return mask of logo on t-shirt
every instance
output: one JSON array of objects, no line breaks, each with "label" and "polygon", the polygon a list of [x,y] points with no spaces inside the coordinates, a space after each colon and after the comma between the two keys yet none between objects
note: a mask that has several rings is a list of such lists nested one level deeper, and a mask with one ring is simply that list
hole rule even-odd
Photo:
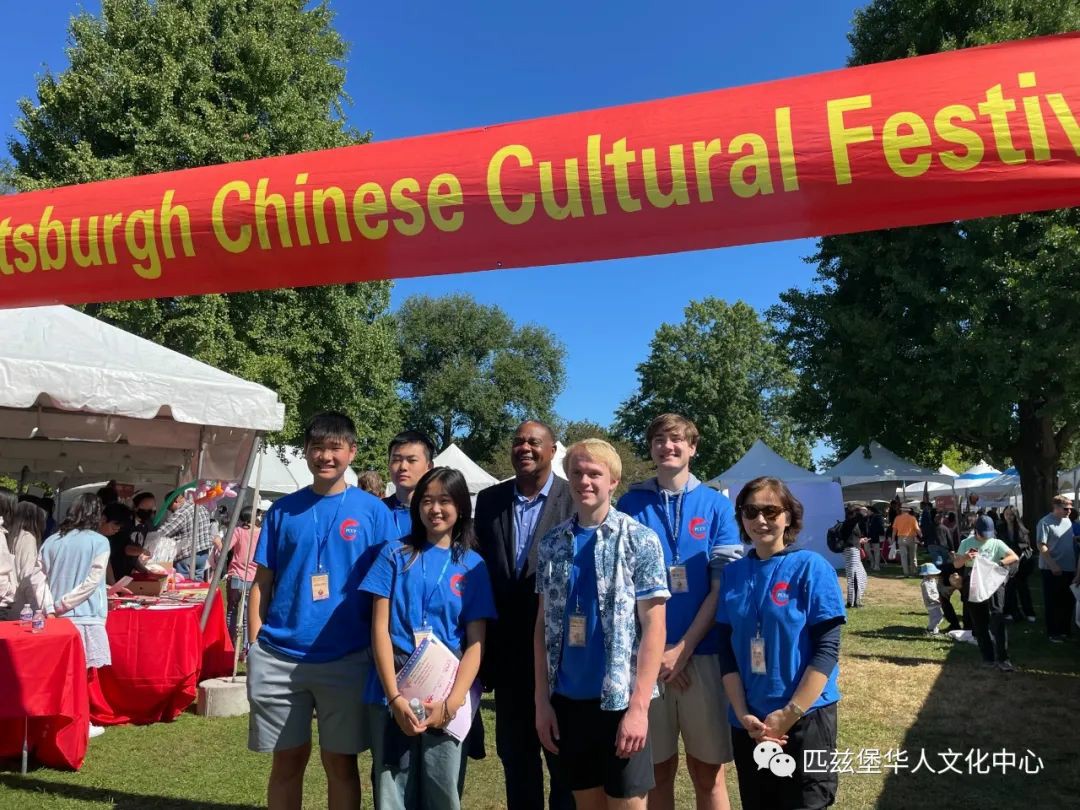
[{"label": "logo on t-shirt", "polygon": [[788,584],[785,580],[775,584],[771,592],[771,598],[774,604],[781,607],[785,607],[789,603]]},{"label": "logo on t-shirt", "polygon": [[456,596],[461,597],[463,593],[465,576],[459,573],[452,576],[449,581],[449,585],[451,590]]},{"label": "logo on t-shirt", "polygon": [[339,533],[342,539],[346,541],[352,541],[356,539],[358,531],[359,523],[356,519],[347,518],[340,524]]},{"label": "logo on t-shirt", "polygon": [[700,517],[694,517],[689,522],[689,526],[688,526],[691,537],[698,540],[705,540],[707,532],[705,519]]}]

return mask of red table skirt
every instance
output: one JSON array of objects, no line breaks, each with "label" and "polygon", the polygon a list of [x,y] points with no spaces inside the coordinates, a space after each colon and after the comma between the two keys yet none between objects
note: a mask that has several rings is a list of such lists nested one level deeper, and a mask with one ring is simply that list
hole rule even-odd
[{"label": "red table skirt", "polygon": [[231,674],[234,648],[227,631],[221,597],[213,600],[205,633],[199,631],[202,603],[165,610],[139,609],[121,609],[110,611],[106,626],[110,642],[112,665],[100,669],[90,683],[90,713],[94,723],[101,725],[146,724],[173,720],[195,700],[199,680]]},{"label": "red table skirt", "polygon": [[39,763],[50,767],[78,770],[84,760],[88,739],[89,715],[85,658],[80,633],[67,619],[48,619],[44,632],[33,634],[19,628],[18,622],[0,622],[0,758],[20,758],[25,726],[28,717],[30,755]]}]

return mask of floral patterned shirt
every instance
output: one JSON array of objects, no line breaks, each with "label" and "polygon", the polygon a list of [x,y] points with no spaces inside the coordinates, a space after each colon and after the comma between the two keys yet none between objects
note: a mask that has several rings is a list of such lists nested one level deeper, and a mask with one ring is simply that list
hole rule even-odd
[{"label": "floral patterned shirt", "polygon": [[[606,667],[600,699],[602,710],[624,710],[628,705],[636,674],[637,656],[641,633],[636,607],[638,599],[670,598],[662,548],[655,532],[612,507],[597,532],[595,551],[599,615],[604,637]],[[541,540],[538,549],[536,591],[544,597],[544,630],[547,660],[549,694],[554,687],[562,655],[564,622],[570,577],[574,560],[574,530],[576,518],[571,517],[548,532]],[[658,696],[658,688],[653,685],[653,696]]]}]

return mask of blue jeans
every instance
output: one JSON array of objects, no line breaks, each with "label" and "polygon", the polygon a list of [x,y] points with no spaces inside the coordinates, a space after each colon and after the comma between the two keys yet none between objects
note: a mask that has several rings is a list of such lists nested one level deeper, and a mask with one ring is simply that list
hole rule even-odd
[{"label": "blue jeans", "polygon": [[467,759],[463,744],[447,734],[426,732],[414,737],[407,736],[400,729],[387,708],[373,707],[373,714],[380,714],[382,719],[373,723],[371,738],[372,752],[372,779],[376,810],[461,810],[460,796],[463,789]]},{"label": "blue jeans", "polygon": [[190,555],[175,561],[174,566],[175,570],[186,578],[201,581],[205,581],[205,575],[209,553],[209,549],[196,553],[195,577],[189,576]]},{"label": "blue jeans", "polygon": [[935,565],[940,567],[949,556],[949,552],[947,548],[943,546],[935,544],[929,544],[927,547],[927,551],[932,561]]}]

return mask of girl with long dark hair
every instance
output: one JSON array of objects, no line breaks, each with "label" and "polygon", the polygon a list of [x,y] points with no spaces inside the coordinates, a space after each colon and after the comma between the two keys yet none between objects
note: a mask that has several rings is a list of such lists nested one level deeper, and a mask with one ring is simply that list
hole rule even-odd
[{"label": "girl with long dark hair", "polygon": [[[442,730],[462,708],[478,673],[483,652],[487,620],[495,618],[494,602],[487,567],[476,550],[471,503],[464,476],[454,469],[439,467],[428,471],[418,482],[410,504],[412,527],[409,535],[385,545],[360,587],[372,595],[372,647],[379,684],[388,701],[389,719],[373,734],[372,745],[378,810],[459,810],[466,763],[462,743]],[[455,681],[447,700],[423,704],[423,719],[419,719],[397,689],[397,673],[420,643],[430,635],[461,658]]]},{"label": "girl with long dark hair", "polygon": [[1028,582],[1028,578],[1037,565],[1037,560],[1028,530],[1020,520],[1016,507],[1010,504],[1003,511],[996,529],[998,537],[1020,558],[1016,572],[1008,580],[1006,584],[1004,613],[1006,618],[1020,621],[1025,619],[1033,624],[1037,619]]},{"label": "girl with long dark hair", "polygon": [[46,610],[51,606],[47,583],[38,558],[38,552],[45,523],[45,512],[30,500],[20,502],[11,490],[0,488],[0,541],[5,545],[1,552],[6,558],[10,585],[3,589],[5,594],[0,605],[0,619],[13,620],[18,618],[23,605],[29,605],[32,610]]},{"label": "girl with long dark hair", "polygon": [[[105,626],[107,615],[106,575],[110,554],[110,543],[100,531],[103,519],[103,505],[95,494],[87,493],[75,500],[55,534],[47,538],[41,549],[41,564],[54,600],[49,612],[68,619],[76,626],[82,637],[88,670],[111,665],[111,652]],[[91,725],[90,736],[96,736],[104,730]]]}]

